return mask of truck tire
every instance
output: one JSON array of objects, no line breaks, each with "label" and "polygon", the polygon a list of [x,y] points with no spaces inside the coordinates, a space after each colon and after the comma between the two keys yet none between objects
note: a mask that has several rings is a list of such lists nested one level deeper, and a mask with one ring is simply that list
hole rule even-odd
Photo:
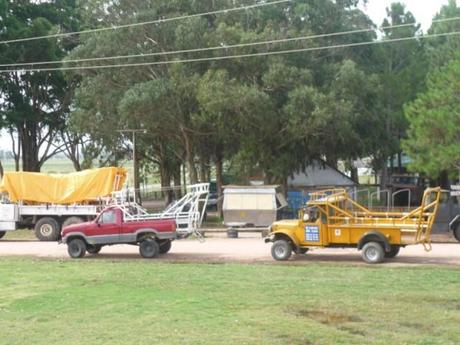
[{"label": "truck tire", "polygon": [[460,242],[460,222],[453,231],[453,234],[456,240]]},{"label": "truck tire", "polygon": [[292,247],[291,243],[285,240],[281,239],[274,242],[271,249],[271,253],[273,258],[278,261],[284,261],[289,259],[292,253]]},{"label": "truck tire", "polygon": [[5,231],[0,231],[0,239],[3,238],[6,233]]},{"label": "truck tire", "polygon": [[80,258],[84,257],[87,249],[86,246],[85,242],[81,239],[77,238],[70,240],[67,245],[68,245],[68,253],[70,257],[75,258]]},{"label": "truck tire", "polygon": [[35,225],[34,229],[36,237],[41,241],[57,241],[60,236],[60,228],[58,222],[54,219],[50,217],[44,217],[39,219]]},{"label": "truck tire", "polygon": [[86,250],[89,254],[98,254],[100,251],[102,247],[102,245],[95,244],[97,245],[87,245]]},{"label": "truck tire", "polygon": [[391,248],[390,252],[385,252],[385,258],[393,258],[397,256],[400,250],[400,246],[394,245],[392,245]]},{"label": "truck tire", "polygon": [[147,239],[142,240],[139,245],[139,251],[141,256],[145,258],[153,258],[157,256],[160,252],[160,247],[156,240],[155,240],[151,238],[147,238]]},{"label": "truck tire", "polygon": [[64,229],[65,227],[70,225],[83,223],[85,221],[80,217],[76,216],[72,216],[70,217],[65,219],[62,224],[61,229]]},{"label": "truck tire", "polygon": [[169,252],[171,248],[172,244],[172,241],[170,240],[167,240],[160,242],[159,247],[160,247],[159,252],[161,254],[165,254]]},{"label": "truck tire", "polygon": [[385,252],[383,247],[380,243],[376,242],[368,242],[363,246],[362,253],[362,257],[365,262],[372,264],[380,263],[383,262],[385,256]]}]

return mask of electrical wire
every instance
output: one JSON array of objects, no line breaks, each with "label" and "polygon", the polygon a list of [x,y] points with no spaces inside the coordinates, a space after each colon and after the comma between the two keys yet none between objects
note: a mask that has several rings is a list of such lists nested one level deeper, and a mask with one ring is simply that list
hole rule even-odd
[{"label": "electrical wire", "polygon": [[158,65],[164,65],[182,63],[199,62],[225,60],[231,59],[252,57],[277,55],[304,52],[353,47],[381,44],[406,41],[417,39],[425,39],[430,38],[452,36],[460,34],[460,30],[454,32],[442,33],[419,36],[415,36],[384,40],[361,42],[345,44],[340,44],[325,46],[304,48],[267,52],[263,52],[246,54],[223,56],[186,59],[179,60],[161,61],[136,63],[90,66],[80,66],[64,67],[46,68],[16,69],[0,70],[0,73],[25,72],[65,71],[68,70],[90,70],[116,68],[134,67]]},{"label": "electrical wire", "polygon": [[194,14],[161,19],[136,23],[126,24],[120,25],[116,25],[108,27],[63,33],[60,33],[40,36],[30,37],[0,41],[0,44],[16,43],[42,39],[49,38],[67,37],[79,34],[86,34],[111,30],[115,30],[125,28],[168,22],[208,15],[218,14],[250,9],[289,2],[292,0],[278,0],[270,2],[266,2],[250,5],[237,7]]},{"label": "electrical wire", "polygon": [[[373,28],[360,29],[338,32],[305,36],[263,41],[257,42],[243,43],[231,45],[223,45],[219,46],[198,48],[182,50],[157,52],[151,53],[136,54],[102,57],[87,58],[77,59],[45,61],[22,63],[18,63],[0,64],[0,67],[15,67],[44,65],[55,64],[61,64],[96,61],[102,61],[134,58],[171,55],[189,53],[208,51],[223,50],[261,45],[283,43],[295,41],[307,40],[330,37],[347,35],[359,33],[371,32],[377,30],[383,30],[401,28],[415,25],[413,23],[384,26],[377,29]],[[460,17],[452,17],[437,20],[433,20],[433,23],[439,23],[451,21],[460,20]]]}]

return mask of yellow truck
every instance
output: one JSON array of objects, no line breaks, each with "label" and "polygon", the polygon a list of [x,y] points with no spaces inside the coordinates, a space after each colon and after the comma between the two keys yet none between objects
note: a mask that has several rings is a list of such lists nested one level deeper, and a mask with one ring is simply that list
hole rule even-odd
[{"label": "yellow truck", "polygon": [[351,247],[361,250],[364,261],[373,264],[382,262],[386,258],[393,258],[398,254],[401,247],[414,244],[423,244],[426,250],[431,250],[431,229],[437,213],[442,191],[440,187],[425,189],[421,205],[412,211],[404,212],[378,212],[370,210],[354,201],[344,189],[334,189],[311,193],[310,199],[304,209],[300,211],[300,219],[278,221],[271,225],[269,235],[265,241],[273,243],[271,250],[272,257],[276,260],[288,260],[293,252],[297,254],[305,254],[310,248],[319,247],[335,247],[342,248]]}]

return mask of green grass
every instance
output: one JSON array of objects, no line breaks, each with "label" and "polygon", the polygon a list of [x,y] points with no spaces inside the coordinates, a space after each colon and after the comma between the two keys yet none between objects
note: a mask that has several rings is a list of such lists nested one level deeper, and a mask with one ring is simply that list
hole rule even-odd
[{"label": "green grass", "polygon": [[312,264],[307,266],[269,265],[247,265],[169,264],[143,260],[73,260],[56,261],[32,259],[2,258],[0,262],[0,344],[263,344],[459,344],[460,302],[460,273],[458,269],[440,267],[420,268],[357,267]]},{"label": "green grass", "polygon": [[23,229],[19,230],[11,231],[7,231],[5,235],[2,239],[7,240],[37,240],[37,239],[33,230]]}]

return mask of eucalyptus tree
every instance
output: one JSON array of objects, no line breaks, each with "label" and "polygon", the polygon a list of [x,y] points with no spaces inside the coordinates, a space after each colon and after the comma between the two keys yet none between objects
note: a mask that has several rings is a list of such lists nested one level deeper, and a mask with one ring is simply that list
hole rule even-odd
[{"label": "eucalyptus tree", "polygon": [[[1,72],[0,77],[0,97],[2,101],[0,109],[4,124],[19,142],[20,152],[16,151],[18,161],[20,153],[22,160],[22,169],[28,171],[39,171],[44,162],[58,152],[60,148],[55,146],[55,141],[69,111],[75,85],[74,80],[66,81],[61,72],[57,71],[41,72],[31,72],[26,69],[18,69],[13,66],[9,72]],[[27,1],[14,2],[2,0],[0,4],[0,41],[6,41],[26,37],[41,36],[68,30],[72,31],[78,28],[78,22],[75,1],[67,0],[58,0],[45,2]],[[9,64],[56,60],[62,59],[75,44],[74,39],[62,39],[50,38],[30,41],[5,43],[0,45],[0,58],[3,64]]]}]

